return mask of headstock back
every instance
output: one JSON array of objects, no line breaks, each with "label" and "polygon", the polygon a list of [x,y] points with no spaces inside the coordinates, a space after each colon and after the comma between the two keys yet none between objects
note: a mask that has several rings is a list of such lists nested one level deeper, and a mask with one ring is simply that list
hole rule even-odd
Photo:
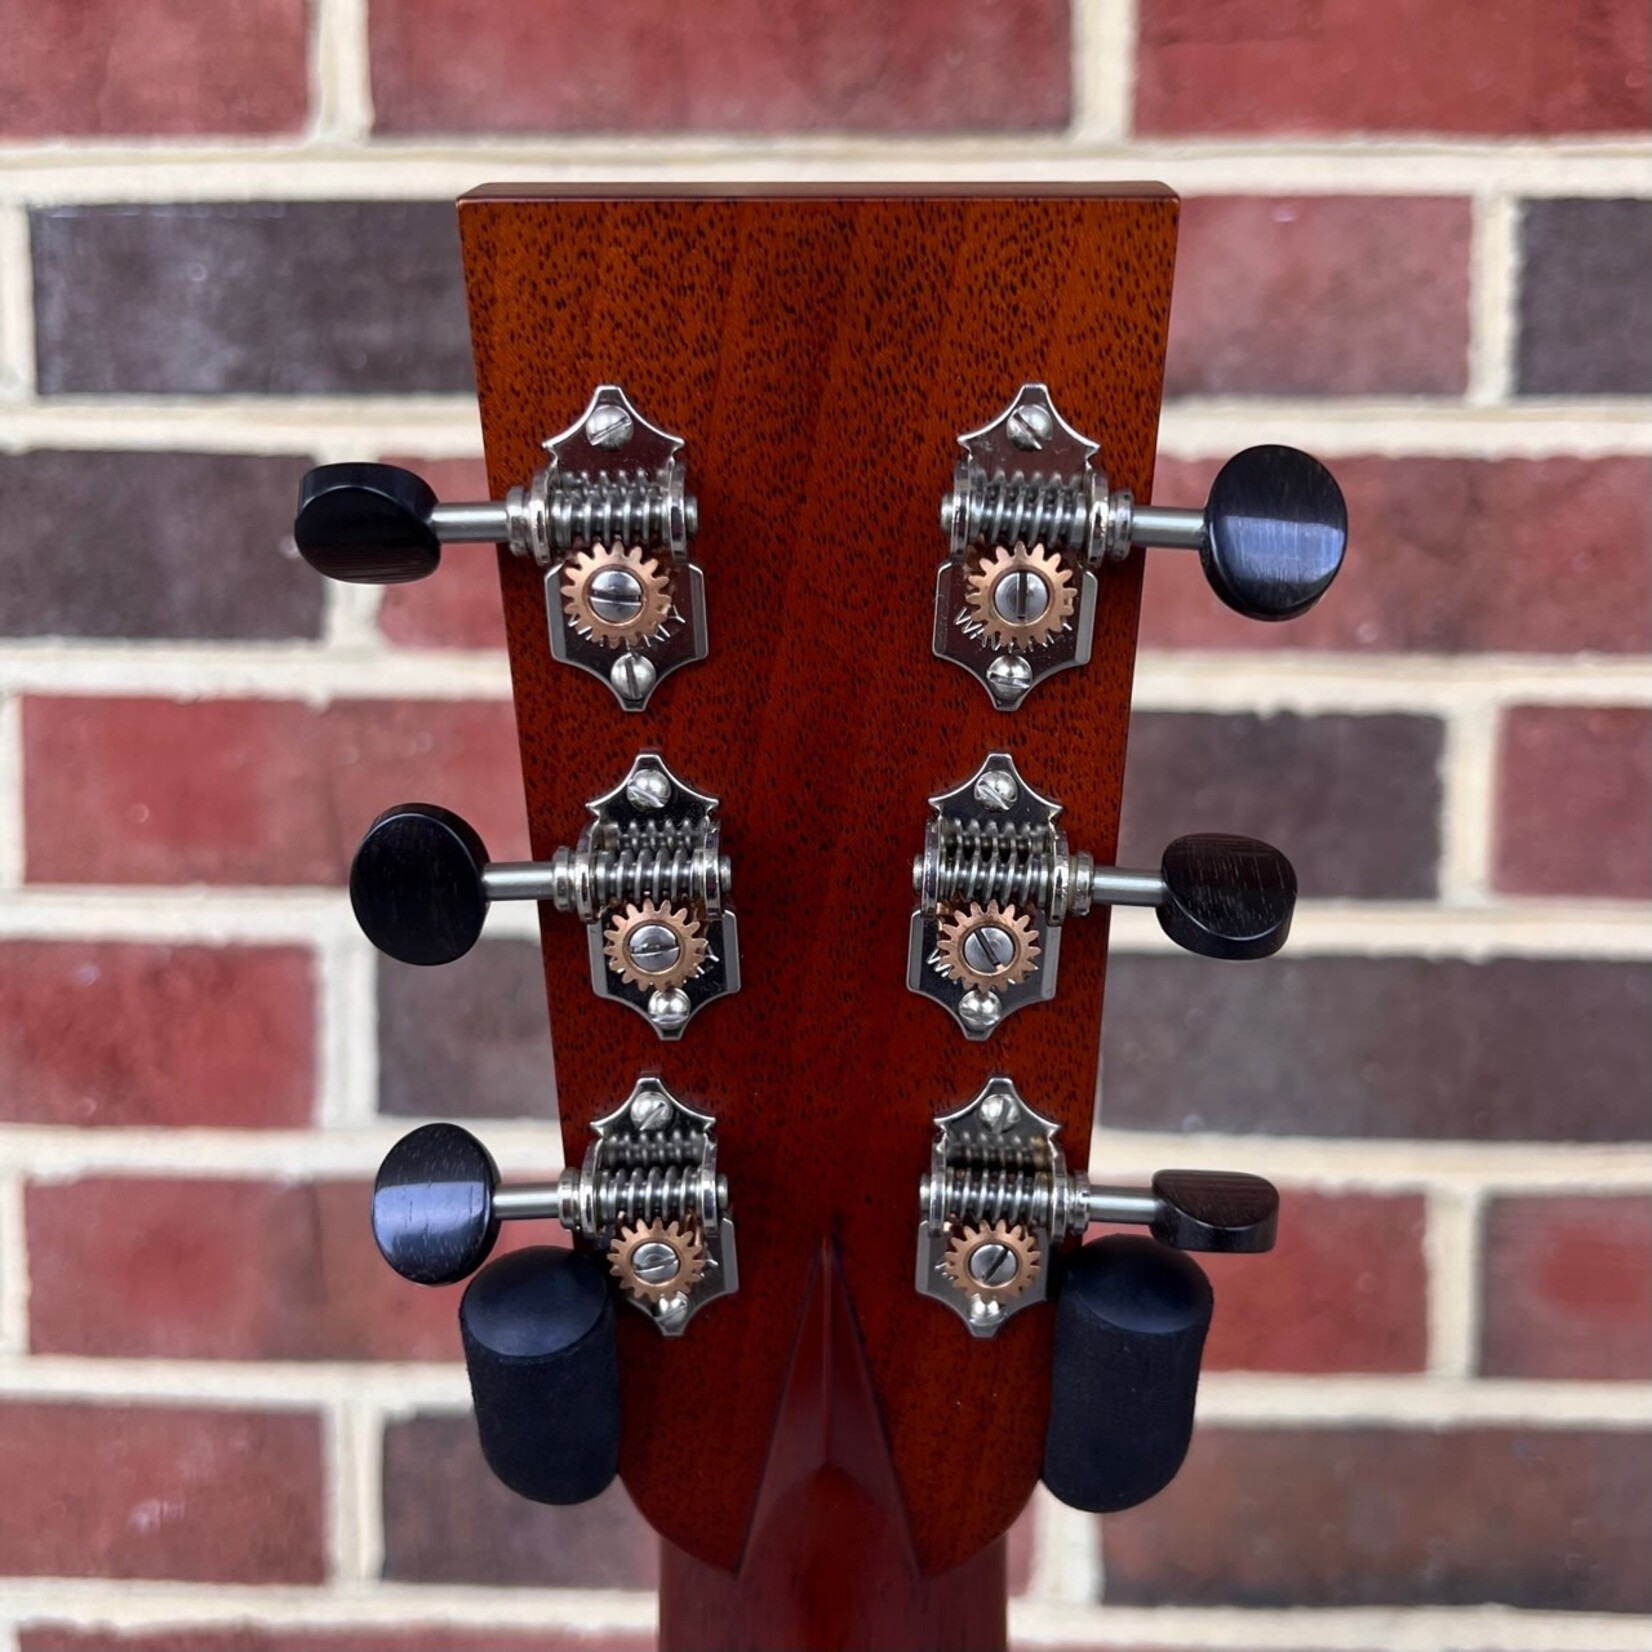
[{"label": "headstock back", "polygon": [[1110,857],[1117,836],[1141,571],[1138,557],[1103,572],[1092,665],[1051,679],[1009,719],[930,647],[938,504],[963,432],[984,423],[1030,378],[1049,382],[1068,416],[1104,440],[1109,477],[1144,498],[1150,490],[1174,252],[1175,198],[1154,189],[1037,193],[654,196],[479,191],[459,208],[486,454],[496,498],[537,467],[542,439],[577,414],[597,383],[619,383],[646,415],[682,437],[699,501],[698,555],[711,588],[709,658],[663,681],[643,715],[627,717],[601,683],[562,669],[548,655],[543,579],[519,558],[501,557],[533,854],[548,859],[642,746],[660,751],[686,781],[719,796],[742,934],[742,992],[705,1010],[679,1043],[662,1046],[640,1019],[593,1005],[577,929],[547,918],[543,946],[565,1151],[577,1163],[591,1120],[625,1096],[640,1070],[659,1070],[678,1093],[713,1111],[740,1232],[741,1294],[666,1342],[639,1315],[621,1315],[621,1471],[633,1500],[664,1538],[714,1566],[736,1567],[748,1537],[810,1279],[828,1246],[858,1328],[915,1554],[924,1572],[946,1571],[1000,1536],[1037,1482],[1043,1449],[1052,1316],[1025,1313],[988,1343],[912,1289],[911,1234],[936,1116],[1002,1070],[1057,1118],[1076,1164],[1089,1137],[1106,947],[1104,917],[1065,938],[1059,999],[1008,1021],[989,1045],[968,1043],[944,1012],[904,987],[912,867],[933,793],[968,777],[989,750],[1011,748],[1026,777],[1058,798],[1092,854]]}]

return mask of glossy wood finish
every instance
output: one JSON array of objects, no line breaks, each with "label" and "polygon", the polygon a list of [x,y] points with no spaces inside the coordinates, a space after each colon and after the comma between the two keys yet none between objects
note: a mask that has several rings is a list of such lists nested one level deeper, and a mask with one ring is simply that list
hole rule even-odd
[{"label": "glossy wood finish", "polygon": [[[1112,483],[1150,496],[1177,206],[1161,189],[1036,192],[635,197],[485,190],[460,205],[488,471],[495,498],[537,467],[540,441],[579,414],[597,382],[619,382],[646,417],[684,437],[708,599],[711,657],[666,679],[643,716],[626,717],[602,683],[550,659],[539,573],[501,555],[533,848],[543,858],[580,830],[586,798],[613,785],[640,748],[657,748],[688,783],[719,795],[741,932],[743,992],[704,1011],[679,1045],[662,1045],[636,1015],[592,998],[579,926],[553,918],[542,933],[565,1151],[577,1163],[591,1121],[654,1069],[688,1100],[714,1111],[738,1227],[742,1291],[666,1342],[634,1311],[621,1313],[622,1475],[640,1510],[680,1554],[666,1565],[666,1597],[707,1604],[707,1568],[731,1572],[767,1545],[842,1553],[846,1525],[883,1532],[915,1581],[984,1565],[1038,1480],[1054,1314],[1030,1310],[988,1343],[912,1287],[918,1180],[927,1166],[934,1118],[1002,1070],[1062,1125],[1071,1163],[1086,1161],[1106,950],[1104,914],[1068,925],[1057,1000],[1015,1015],[989,1044],[968,1043],[943,1010],[904,987],[911,858],[921,846],[927,796],[968,776],[990,749],[1011,749],[1027,780],[1062,801],[1072,838],[1105,864],[1116,845],[1142,558],[1103,570],[1092,665],[1046,681],[1012,717],[994,712],[981,685],[929,651],[940,498],[957,457],[956,435],[996,416],[1024,380],[1043,379],[1073,424],[1099,439]],[[835,1384],[787,1382],[811,1335],[825,1348],[855,1343],[880,1425],[854,1450],[821,1453],[779,1528],[773,1522],[800,1393],[812,1392],[823,1438]]]}]

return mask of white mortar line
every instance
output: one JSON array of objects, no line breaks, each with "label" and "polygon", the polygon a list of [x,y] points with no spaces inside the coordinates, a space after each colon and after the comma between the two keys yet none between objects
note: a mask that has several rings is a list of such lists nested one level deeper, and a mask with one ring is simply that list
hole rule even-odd
[{"label": "white mortar line", "polygon": [[[0,1357],[25,1354],[28,1346],[28,1265],[23,1177],[8,1171],[0,1175]],[[5,1163],[5,1155],[0,1151],[0,1164]]]},{"label": "white mortar line", "polygon": [[1498,711],[1491,703],[1464,699],[1444,722],[1445,742],[1441,758],[1442,808],[1439,889],[1441,900],[1458,905],[1472,905],[1489,899],[1491,883],[1492,843],[1497,814],[1495,803]]},{"label": "white mortar line", "polygon": [[1011,1639],[1021,1646],[1062,1645],[1185,1647],[1217,1652],[1222,1648],[1314,1649],[1318,1652],[1644,1652],[1652,1618],[1573,1612],[1529,1612],[1507,1607],[1311,1608],[1069,1606],[1030,1600],[1010,1602]]},{"label": "white mortar line", "polygon": [[1041,1482],[1032,1498],[1035,1547],[1028,1595],[1044,1600],[1080,1604],[1092,1602],[1099,1597],[1101,1525],[1095,1518],[1062,1504]]},{"label": "white mortar line", "polygon": [[326,1411],[328,1446],[326,1496],[329,1536],[330,1578],[345,1585],[375,1583],[382,1554],[382,1540],[378,1528],[378,1491],[376,1483],[381,1463],[380,1424],[377,1412],[359,1399],[347,1397],[335,1401]]},{"label": "white mortar line", "polygon": [[32,397],[36,387],[32,265],[27,213],[20,205],[0,205],[0,399],[7,400]]},{"label": "white mortar line", "polygon": [[19,1643],[14,1628],[9,1624],[0,1624],[0,1652],[19,1652]]},{"label": "white mortar line", "polygon": [[[1513,704],[1652,705],[1652,661],[1644,657],[1477,653],[1458,655],[1240,651],[1173,651],[1147,648],[1137,656],[1133,703],[1138,710],[1185,711],[1407,713],[1444,717]],[[503,651],[400,649],[381,642],[341,645],[11,640],[0,641],[0,694],[144,696],[182,700],[242,697],[298,700],[320,708],[335,699],[403,700],[510,699],[509,670]]]},{"label": "white mortar line", "polygon": [[1518,275],[1518,203],[1504,193],[1476,196],[1473,211],[1473,236],[1470,261],[1470,329],[1467,401],[1474,406],[1493,406],[1508,399],[1514,382],[1515,306]]},{"label": "white mortar line", "polygon": [[379,1627],[411,1625],[469,1631],[479,1628],[559,1629],[588,1635],[653,1629],[656,1615],[655,1596],[641,1591],[509,1588],[383,1583],[305,1588],[286,1585],[216,1585],[87,1578],[7,1578],[0,1619],[7,1627],[39,1623],[75,1623],[126,1630],[190,1626]]},{"label": "white mortar line", "polygon": [[[1489,408],[1446,399],[1259,398],[1185,398],[1165,405],[1160,428],[1160,453],[1167,457],[1222,458],[1259,437],[1309,447],[1328,459],[1350,456],[1499,458],[1640,455],[1652,452],[1652,398],[1543,398]],[[310,457],[322,463],[397,453],[427,458],[474,457],[482,451],[476,403],[468,396],[207,397],[205,396],[52,397],[0,404],[0,451],[48,447],[83,450],[252,452]]]},{"label": "white mortar line", "polygon": [[321,144],[352,145],[369,139],[373,125],[367,0],[313,0],[310,53],[312,115],[310,135]]},{"label": "white mortar line", "polygon": [[484,182],[632,183],[642,187],[659,182],[921,182],[1162,181],[1185,193],[1464,195],[1499,192],[1529,196],[1646,196],[1652,146],[1639,139],[1495,143],[1404,141],[1094,143],[1018,132],[996,137],[891,138],[885,134],[708,138],[701,136],[490,138],[479,141],[379,140],[369,148],[301,143],[12,146],[0,153],[0,201],[71,202],[448,198]]},{"label": "white mortar line", "polygon": [[[1260,1428],[1294,1427],[1531,1426],[1579,1431],[1632,1429],[1652,1422],[1652,1383],[1486,1380],[1344,1374],[1302,1376],[1219,1371],[1206,1373],[1200,1381],[1198,1411],[1201,1423]],[[357,1401],[392,1418],[424,1411],[463,1412],[471,1400],[455,1333],[452,1364],[136,1360],[53,1356],[0,1358],[0,1396],[63,1400],[127,1399],[167,1406],[294,1409],[328,1408]]]},{"label": "white mortar line", "polygon": [[1474,1376],[1480,1315],[1480,1294],[1478,1233],[1484,1194],[1476,1189],[1434,1188],[1427,1198],[1424,1239],[1427,1285],[1427,1369],[1431,1376],[1464,1381]]},{"label": "white mortar line", "polygon": [[[1293,957],[1377,957],[1489,959],[1502,956],[1634,960],[1652,957],[1652,906],[1557,897],[1550,899],[1514,899],[1458,908],[1421,903],[1302,901],[1295,910],[1289,949]],[[76,886],[32,889],[0,897],[0,938],[160,941],[209,945],[358,942],[347,900],[339,891]],[[1146,909],[1119,909],[1112,916],[1111,947],[1114,954],[1168,956],[1178,951]],[[490,913],[487,934],[494,939],[534,939],[539,931],[532,903],[511,903]],[[356,1065],[352,1093],[365,1094],[365,1069]]]},{"label": "white mortar line", "polygon": [[372,1126],[377,1110],[378,1067],[377,1050],[377,989],[376,954],[364,937],[345,928],[330,933],[316,949],[318,1056],[316,1123],[327,1130]]},{"label": "white mortar line", "polygon": [[[1205,1163],[1262,1174],[1287,1187],[1327,1191],[1416,1192],[1445,1187],[1494,1193],[1635,1193],[1652,1191],[1652,1148],[1643,1143],[1521,1142],[1273,1136],[1102,1129],[1092,1135],[1091,1166],[1105,1166],[1110,1177],[1150,1176],[1167,1163]],[[0,1125],[0,1164],[39,1180],[59,1181],[92,1175],[180,1178],[332,1178],[370,1181],[385,1153],[418,1119],[385,1117],[366,1127],[328,1131],[245,1131],[224,1129],[131,1127],[114,1130],[15,1124]],[[559,1135],[553,1120],[502,1118],[475,1122],[500,1160],[518,1174],[554,1174],[561,1168]]]},{"label": "white mortar line", "polygon": [[[368,1588],[299,1589],[288,1586],[224,1586],[124,1580],[8,1578],[8,1597],[0,1613],[5,1628],[50,1622],[129,1630],[263,1624],[271,1627],[350,1628],[414,1625],[467,1631],[546,1628],[593,1635],[653,1629],[656,1597],[644,1592],[381,1583]],[[1029,1645],[1078,1644],[1204,1648],[1269,1646],[1349,1652],[1643,1652],[1652,1618],[1566,1611],[1525,1611],[1501,1606],[1368,1608],[1123,1607],[1017,1600],[1009,1606],[1012,1640]]]},{"label": "white mortar line", "polygon": [[1074,35],[1071,55],[1074,93],[1073,118],[1067,131],[1071,143],[1116,149],[1128,145],[1133,119],[1137,17],[1135,0],[1077,0],[1071,10]]},{"label": "white mortar line", "polygon": [[22,887],[25,868],[25,824],[21,703],[17,697],[0,693],[0,892]]}]

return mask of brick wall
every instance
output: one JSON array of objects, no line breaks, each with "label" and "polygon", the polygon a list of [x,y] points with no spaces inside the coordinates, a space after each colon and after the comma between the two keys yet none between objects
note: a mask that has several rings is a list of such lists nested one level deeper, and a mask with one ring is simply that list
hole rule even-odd
[{"label": "brick wall", "polygon": [[487,559],[456,558],[439,585],[380,592],[324,585],[295,563],[286,536],[294,479],[313,460],[407,455],[459,494],[479,475],[451,197],[485,178],[1162,177],[1187,196],[1159,497],[1196,498],[1218,458],[1257,438],[1299,442],[1335,463],[1357,535],[1346,578],[1309,620],[1277,631],[1234,621],[1177,558],[1151,563],[1126,810],[1131,856],[1189,828],[1253,831],[1294,856],[1308,897],[1285,957],[1230,971],[1167,952],[1150,922],[1118,922],[1096,1159],[1124,1175],[1182,1159],[1257,1168],[1287,1190],[1286,1238],[1271,1264],[1215,1269],[1220,1305],[1197,1442],[1182,1480],[1149,1507],[1099,1524],[1038,1498],[1016,1535],[1014,1629],[1023,1644],[1520,1651],[1642,1647],[1652,1629],[1652,1318],[1649,1314],[1652,947],[1652,151],[1644,0],[1323,0],[720,1],[716,6],[460,0],[0,0],[0,1578],[2,1652],[414,1652],[646,1646],[652,1549],[618,1492],[596,1511],[535,1511],[487,1481],[471,1441],[448,1296],[401,1287],[365,1241],[363,1185],[409,1115],[482,1117],[502,1158],[528,1166],[546,1154],[545,1026],[524,913],[500,911],[488,942],[436,981],[374,958],[337,892],[348,851],[377,807],[406,793],[456,800],[507,856],[524,832]]}]

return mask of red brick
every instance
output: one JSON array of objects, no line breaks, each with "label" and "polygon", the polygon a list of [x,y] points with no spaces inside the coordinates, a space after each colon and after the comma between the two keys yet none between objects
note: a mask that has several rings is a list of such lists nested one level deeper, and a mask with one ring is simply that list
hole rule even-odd
[{"label": "red brick", "polygon": [[502,702],[338,702],[321,712],[297,702],[71,698],[24,701],[26,874],[34,882],[114,883],[335,884],[343,880],[362,832],[381,809],[411,799],[454,806],[474,824],[499,859],[526,854],[525,816],[511,706]]},{"label": "red brick", "polygon": [[244,0],[234,5],[204,8],[193,0],[14,0],[0,8],[0,133],[15,139],[85,136],[288,133],[301,129],[307,110],[307,7],[304,0]]},{"label": "red brick", "polygon": [[1204,1362],[1206,1369],[1310,1373],[1419,1371],[1425,1366],[1427,1349],[1427,1276],[1423,1253],[1425,1210],[1421,1197],[1309,1192],[1284,1188],[1277,1249],[1262,1256],[1200,1256],[1197,1260],[1213,1282],[1217,1304]]},{"label": "red brick", "polygon": [[1652,1379],[1652,1202],[1643,1197],[1509,1196],[1493,1200],[1485,1213],[1480,1368],[1486,1376],[1556,1379]]},{"label": "red brick", "polygon": [[1319,133],[1368,132],[1553,134],[1647,129],[1648,123],[1648,18],[1642,0],[1601,0],[1582,8],[1572,0],[1499,0],[1498,4],[1443,5],[1434,0],[1319,0],[1312,4],[1264,0],[1227,0],[1215,5],[1187,0],[1140,0],[1135,126],[1140,133]]},{"label": "red brick", "polygon": [[1596,896],[1641,899],[1652,896],[1652,711],[1642,708],[1518,706],[1505,712],[1499,737],[1494,886],[1500,890],[1519,894]]},{"label": "red brick", "polygon": [[[712,7],[684,7],[667,0],[635,0],[622,7],[590,7],[573,0],[498,0],[484,8],[453,5],[452,0],[371,0],[371,60],[377,129],[387,132],[677,132],[847,130],[906,132],[1057,130],[1067,123],[1071,98],[1069,6],[1062,0],[999,0],[993,5],[960,7],[933,0],[890,6],[875,0],[728,0]],[[1006,96],[1005,66],[1013,60],[1015,93]]]},{"label": "red brick", "polygon": [[104,942],[19,940],[0,943],[0,1118],[56,1125],[138,1125],[297,1128],[311,1119],[316,1072],[315,985],[310,955],[301,948],[174,946]]},{"label": "red brick", "polygon": [[1171,396],[1460,394],[1466,384],[1471,208],[1462,198],[1302,197],[1190,197],[1183,205],[1168,347],[1166,393]]},{"label": "red brick", "polygon": [[18,1652],[654,1652],[655,1638],[652,1634],[614,1633],[595,1635],[581,1631],[454,1630],[414,1626],[365,1629],[313,1627],[277,1628],[240,1627],[131,1632],[51,1626],[23,1629]]},{"label": "red brick", "polygon": [[30,1347],[37,1353],[191,1359],[375,1359],[452,1360],[460,1357],[456,1318],[459,1288],[419,1289],[399,1279],[380,1258],[368,1231],[370,1189],[359,1184],[93,1177],[66,1183],[33,1185],[26,1192],[30,1293]]},{"label": "red brick", "polygon": [[325,1575],[321,1432],[317,1416],[299,1413],[275,1414],[201,1408],[4,1401],[0,1414],[0,1574],[170,1579],[195,1582],[318,1584]]},{"label": "red brick", "polygon": [[1644,1534],[1652,1504],[1652,1435],[1636,1431],[1516,1428],[1204,1428],[1198,1430],[1179,1478],[1150,1503],[1104,1521],[1105,1595],[1109,1603],[1289,1607],[1509,1605],[1529,1609],[1637,1612],[1652,1610],[1652,1571],[1646,1567]]},{"label": "red brick", "polygon": [[[460,546],[445,548],[439,573],[431,579],[386,588],[380,612],[381,628],[389,642],[408,647],[504,650],[505,638],[497,559],[486,546]],[[430,461],[393,456],[385,461],[418,471],[445,502],[489,498],[486,474],[480,458]]]},{"label": "red brick", "polygon": [[[1652,532],[1652,461],[1644,457],[1483,460],[1356,456],[1329,460],[1349,503],[1350,545],[1346,564],[1331,592],[1304,618],[1280,626],[1248,622],[1222,606],[1210,592],[1194,556],[1149,552],[1142,622],[1144,646],[1221,649],[1286,648],[1356,652],[1570,652],[1637,653],[1652,651],[1652,562],[1645,551]],[[1160,461],[1153,496],[1164,504],[1202,504],[1220,461]],[[1255,439],[1268,440],[1266,420],[1261,419]]]}]

